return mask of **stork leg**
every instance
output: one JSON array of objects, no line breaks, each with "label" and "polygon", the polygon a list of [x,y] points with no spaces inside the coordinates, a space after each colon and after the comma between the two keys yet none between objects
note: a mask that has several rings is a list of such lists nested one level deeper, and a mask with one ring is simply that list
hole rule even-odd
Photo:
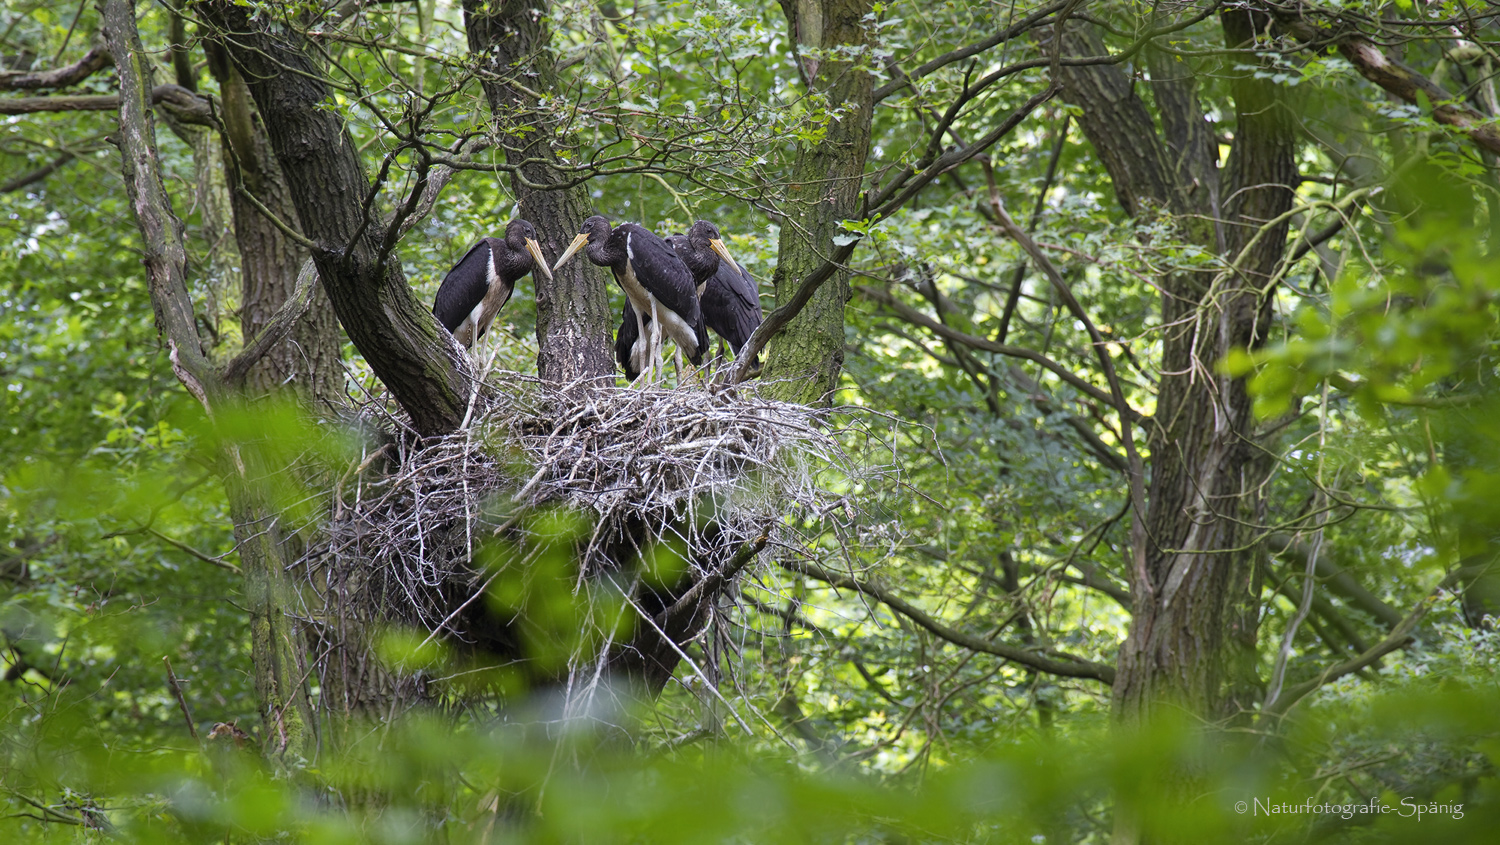
[{"label": "stork leg", "polygon": [[662,358],[662,337],[661,324],[657,301],[653,295],[650,299],[652,321],[651,326],[650,344],[651,354],[651,366],[654,377],[653,381],[659,381],[664,369],[664,362]]},{"label": "stork leg", "polygon": [[493,342],[493,324],[485,322],[483,312],[475,321],[473,329],[473,343],[472,347],[476,360],[476,367],[482,379],[490,364],[496,351]]},{"label": "stork leg", "polygon": [[[645,325],[645,319],[643,313],[638,309],[631,308],[635,316],[637,324],[637,344],[644,340],[649,343],[649,337]],[[648,351],[646,360],[636,378],[638,380],[647,375],[650,368],[650,356]],[[635,354],[632,347],[632,355]]]}]

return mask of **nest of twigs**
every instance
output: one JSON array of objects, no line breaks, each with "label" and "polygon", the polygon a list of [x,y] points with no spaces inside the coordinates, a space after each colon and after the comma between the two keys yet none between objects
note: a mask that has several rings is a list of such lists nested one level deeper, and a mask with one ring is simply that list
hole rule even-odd
[{"label": "nest of twigs", "polygon": [[[736,555],[798,553],[806,546],[801,533],[808,524],[854,516],[847,495],[859,478],[824,410],[766,399],[748,388],[577,386],[561,390],[519,373],[492,375],[465,428],[440,440],[420,442],[395,438],[377,454],[367,449],[339,486],[329,532],[311,553],[325,596],[324,619],[407,624],[452,640],[474,642],[483,638],[465,626],[496,568],[483,550],[503,544],[505,567],[523,566],[547,544],[537,537],[538,514],[570,513],[583,530],[570,536],[579,583],[627,572],[653,547],[670,546],[688,568],[689,581],[706,579]],[[372,422],[391,432],[400,422],[382,410]],[[733,595],[733,584],[723,584],[718,595]]]}]

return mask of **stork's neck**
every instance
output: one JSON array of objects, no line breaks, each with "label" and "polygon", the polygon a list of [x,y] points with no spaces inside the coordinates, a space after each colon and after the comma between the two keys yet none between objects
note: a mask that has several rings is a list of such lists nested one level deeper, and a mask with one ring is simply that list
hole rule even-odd
[{"label": "stork's neck", "polygon": [[696,285],[701,287],[717,272],[720,262],[719,256],[704,244],[695,243],[690,240],[681,258],[692,274]]},{"label": "stork's neck", "polygon": [[591,237],[586,248],[586,254],[591,263],[599,266],[618,267],[624,264],[627,260],[626,238],[629,231],[621,227],[613,230],[605,237]]},{"label": "stork's neck", "polygon": [[530,253],[523,247],[518,249],[511,245],[507,240],[493,245],[497,247],[494,254],[496,270],[501,279],[512,286],[520,278],[533,269],[534,261]]}]

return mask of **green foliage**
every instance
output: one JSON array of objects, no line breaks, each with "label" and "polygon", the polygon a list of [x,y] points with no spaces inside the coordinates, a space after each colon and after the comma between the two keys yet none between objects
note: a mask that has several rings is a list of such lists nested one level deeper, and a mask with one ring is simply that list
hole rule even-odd
[{"label": "green foliage", "polygon": [[[433,680],[452,711],[391,716],[289,774],[264,764],[242,580],[219,472],[225,446],[253,448],[274,472],[254,480],[294,528],[317,527],[325,505],[307,479],[349,464],[352,434],[264,404],[208,422],[160,350],[106,112],[4,123],[4,180],[35,170],[67,147],[79,157],[42,182],[0,198],[0,677],[0,841],[120,840],[145,842],[1106,841],[1116,818],[1135,812],[1168,837],[1192,841],[1283,841],[1311,833],[1345,841],[1485,841],[1495,824],[1496,641],[1474,608],[1443,591],[1412,645],[1326,687],[1279,722],[1207,751],[1201,733],[1168,725],[1141,737],[1110,732],[1108,688],[1047,675],[951,644],[871,599],[766,566],[742,587],[727,643],[690,643],[689,657],[722,675],[721,700],[684,672],[648,711],[609,704],[580,718],[531,686],[595,638],[629,634],[623,596],[572,575],[573,515],[548,515],[539,551],[499,539],[484,545],[490,611],[515,618],[535,674],[493,665],[425,632],[391,628],[378,641],[389,667]],[[893,423],[877,435],[900,462],[902,489],[850,489],[864,515],[853,543],[812,535],[807,544],[960,630],[1110,663],[1130,622],[1129,602],[1083,585],[1086,572],[1124,586],[1128,520],[1114,417],[1053,367],[951,341],[901,319],[867,292],[878,289],[963,335],[1031,350],[1091,386],[1105,384],[1088,337],[1029,263],[988,219],[991,190],[1024,226],[1039,206],[1035,233],[1106,337],[1129,403],[1149,417],[1162,368],[1159,278],[1176,270],[1221,270],[1227,259],[1181,239],[1168,216],[1129,220],[1067,104],[1054,99],[979,159],[942,177],[890,218],[845,223],[860,240],[841,401]],[[1417,107],[1392,103],[1334,55],[1288,54],[1254,72],[1312,99],[1299,118],[1306,142],[1292,243],[1343,216],[1346,226],[1284,272],[1264,346],[1203,365],[1251,378],[1261,422],[1284,433],[1264,525],[1304,543],[1320,530],[1320,553],[1404,614],[1458,566],[1488,563],[1500,532],[1500,419],[1494,397],[1496,194],[1492,169]],[[777,5],[696,1],[653,4],[550,3],[560,88],[543,93],[544,116],[578,140],[561,154],[588,182],[597,211],[669,232],[711,217],[756,278],[772,276],[789,168],[798,146],[818,143],[845,108],[805,94]],[[446,149],[486,126],[490,113],[469,73],[458,5],[365,5],[349,28],[363,41],[321,40],[343,84],[335,102],[370,164],[389,155],[395,176],[374,199],[382,213],[402,202],[418,157],[383,122],[423,96],[434,98],[424,137]],[[216,361],[237,351],[238,258],[223,242],[222,197],[199,186],[205,152],[158,126],[170,191],[187,227],[195,301]],[[1266,560],[1257,647],[1263,678],[1289,629],[1288,682],[1307,680],[1385,637],[1389,626],[1349,597],[1326,593],[1345,629],[1316,613],[1298,622],[1302,563],[1280,554]],[[447,268],[516,213],[500,151],[479,152],[397,250],[418,296],[429,301]],[[868,168],[881,179],[923,160],[935,116],[974,80],[1032,48],[1018,43],[921,78],[877,107]],[[1014,19],[1009,5],[882,2],[867,20],[875,48],[853,59],[880,69],[888,52],[909,70]],[[6,52],[71,62],[86,51],[98,14],[87,5],[5,9]],[[1211,19],[1169,40],[1224,137],[1235,130],[1223,63],[1200,48],[1217,42]],[[983,135],[1050,80],[1045,63],[1016,72],[958,115],[937,147]],[[535,288],[524,280],[490,332],[498,367],[526,372],[534,366]],[[1391,813],[1260,813],[1257,805],[1300,807],[1311,796],[1344,808],[1375,799]],[[168,80],[166,6],[141,7],[144,34]],[[380,399],[380,385],[350,350],[350,394]],[[1184,806],[1170,784],[1184,768],[1201,774],[1202,796]],[[653,575],[668,584],[683,560],[668,547],[654,549]],[[161,660],[170,659],[201,741],[192,740]],[[1138,9],[1102,3],[1089,11],[1136,28]],[[1407,60],[1433,69],[1443,54],[1414,41]],[[112,93],[107,72],[69,93]],[[1145,64],[1131,66],[1149,108],[1154,96]],[[1428,4],[1426,15],[1457,15],[1458,4]],[[1390,11],[1368,3],[1344,3],[1377,19]],[[1434,803],[1465,809],[1406,814]]]}]

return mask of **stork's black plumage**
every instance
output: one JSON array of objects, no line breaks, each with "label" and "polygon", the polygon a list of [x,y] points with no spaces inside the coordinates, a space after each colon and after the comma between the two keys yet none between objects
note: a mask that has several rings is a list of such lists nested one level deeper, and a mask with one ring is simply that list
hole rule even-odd
[{"label": "stork's black plumage", "polygon": [[686,235],[674,235],[667,239],[669,245],[693,274],[700,298],[708,279],[714,275],[724,261],[733,262],[715,226],[706,220],[699,220],[691,226]]},{"label": "stork's black plumage", "polygon": [[647,366],[650,352],[647,340],[640,329],[650,324],[649,316],[639,319],[628,298],[622,309],[622,321],[617,334],[614,348],[616,358],[629,381],[636,381]]},{"label": "stork's black plumage", "polygon": [[[713,272],[699,285],[700,305],[706,327],[725,339],[737,356],[762,320],[762,310],[756,282],[742,266],[732,260],[722,261],[710,243],[720,237],[711,224],[701,221],[693,227],[702,237],[702,243],[692,244],[694,232],[669,236],[665,241],[693,272],[696,280],[711,267]],[[622,312],[622,320],[615,342],[615,357],[629,380],[635,380],[644,368],[648,351],[638,326],[651,324],[648,316],[640,320],[627,300]],[[759,357],[757,353],[752,372],[759,370]]]},{"label": "stork's black plumage", "polygon": [[594,216],[585,221],[578,234],[553,269],[557,268],[586,246],[586,254],[591,263],[610,268],[627,296],[627,307],[637,315],[635,327],[639,336],[645,334],[646,322],[655,306],[663,333],[674,340],[694,365],[701,364],[708,341],[692,273],[665,242],[639,224],[626,223],[612,229],[603,216]]},{"label": "stork's black plumage", "polygon": [[507,224],[505,239],[486,237],[475,244],[445,277],[437,293],[432,310],[435,316],[464,347],[471,347],[477,338],[484,335],[495,316],[512,295],[516,281],[535,268],[550,280],[551,272],[542,253],[532,224],[521,218]]},{"label": "stork's black plumage", "polygon": [[750,336],[763,320],[757,284],[745,269],[731,258],[720,260],[720,256],[727,256],[727,250],[720,252],[722,242],[715,227],[705,221],[697,221],[686,236],[677,235],[667,238],[668,242],[695,274],[695,280],[702,271],[711,265],[714,271],[699,285],[700,305],[706,326],[724,339],[738,356]]},{"label": "stork's black plumage", "polygon": [[[763,317],[757,283],[742,265],[724,263],[707,283],[700,300],[706,325],[726,341],[738,357],[752,334],[761,324]],[[754,368],[759,369],[759,354],[756,353]]]}]

